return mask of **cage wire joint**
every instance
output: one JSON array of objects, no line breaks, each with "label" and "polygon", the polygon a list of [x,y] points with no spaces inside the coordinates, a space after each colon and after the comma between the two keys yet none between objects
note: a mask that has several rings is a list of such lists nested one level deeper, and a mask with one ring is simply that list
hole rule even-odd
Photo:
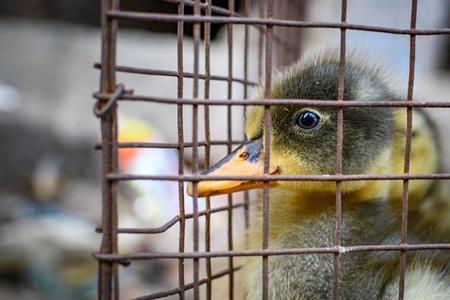
[{"label": "cage wire joint", "polygon": [[[121,96],[125,95],[129,95],[134,93],[134,90],[126,90],[123,84],[120,84],[116,87],[116,91],[112,94],[106,94],[98,92],[93,94],[94,99],[95,98],[99,100],[95,103],[93,111],[95,115],[100,118],[104,116],[117,101]],[[100,108],[100,107],[103,102],[104,104],[102,108]]]}]

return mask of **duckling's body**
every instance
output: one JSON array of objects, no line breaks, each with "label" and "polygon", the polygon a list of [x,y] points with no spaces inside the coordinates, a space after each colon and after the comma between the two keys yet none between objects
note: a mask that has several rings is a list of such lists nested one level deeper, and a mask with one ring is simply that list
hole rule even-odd
[{"label": "duckling's body", "polygon": [[[333,247],[335,242],[335,200],[331,196],[326,203],[320,202],[321,208],[300,209],[297,207],[285,206],[286,197],[281,197],[274,192],[270,193],[269,237],[269,249]],[[333,288],[334,254],[330,253],[323,254],[307,254],[269,257],[269,299],[331,299]],[[368,245],[380,240],[380,231],[368,230],[366,228],[379,228],[381,223],[387,227],[392,223],[388,215],[384,214],[385,206],[383,199],[365,202],[361,205],[344,205],[342,209],[341,242],[342,246]],[[380,273],[368,270],[366,263],[372,254],[367,252],[356,252],[340,254],[340,299],[357,299],[379,299],[383,284]],[[262,299],[262,262],[261,257],[250,257],[244,267],[244,278],[246,289],[245,299]],[[252,250],[261,249],[262,241],[262,216],[256,216],[255,221],[247,232],[248,248]],[[370,276],[372,283],[367,285],[366,276]],[[307,195],[313,199],[317,199],[317,195]]]},{"label": "duckling's body", "polygon": [[[410,180],[408,190],[408,217],[409,231],[421,237],[429,243],[450,243],[450,186],[448,180]],[[425,174],[442,173],[442,155],[440,149],[438,131],[429,114],[423,109],[414,109],[413,114],[410,167],[409,174]],[[394,140],[393,164],[394,174],[402,174],[404,169],[406,125],[406,110],[397,108],[394,112],[396,136]],[[403,181],[394,181],[390,184],[388,201],[391,208],[396,215],[401,215],[403,192]]]},{"label": "duckling's body", "polygon": [[[275,189],[270,192],[269,231],[269,249],[313,248],[326,247],[333,247],[335,243],[335,194],[326,196],[315,193],[307,193],[300,195],[281,193]],[[334,254],[316,254],[269,256],[269,299],[331,299],[333,288]],[[398,299],[398,278],[399,252],[348,252],[342,251],[339,260],[339,299]],[[351,196],[343,195],[342,202],[341,247],[364,245],[397,245],[400,240],[400,220],[394,215],[385,198],[374,199],[358,202]],[[450,252],[444,251],[416,251],[407,253],[408,268],[405,285],[405,299],[447,299],[450,295],[449,267]],[[262,299],[262,257],[249,257],[244,266],[243,277],[245,288],[245,300]],[[252,250],[262,249],[262,204],[258,203],[256,216],[247,233],[247,249]],[[296,205],[295,201],[303,201],[304,198],[314,199],[314,205],[309,207]],[[408,243],[424,243],[423,239],[409,233]],[[418,289],[422,285],[427,289]]]},{"label": "duckling's body", "polygon": [[[438,140],[437,129],[427,112],[423,109],[414,109],[412,113],[412,128],[411,151],[410,168],[409,172],[412,174],[427,174],[436,173],[441,170],[439,163],[440,159],[439,138]],[[404,163],[406,140],[406,120],[407,118],[405,109],[394,109],[395,127],[395,131],[396,135],[394,139],[393,150],[393,167],[395,175],[404,173]],[[409,182],[409,187],[408,191],[410,203],[410,208],[416,209],[421,201],[430,191],[431,186],[437,181],[431,180],[414,180]],[[403,181],[395,181],[390,184],[389,199],[392,206],[401,205],[403,193]]]},{"label": "duckling's body", "polygon": [[411,231],[420,236],[429,243],[450,243],[450,185],[447,179],[432,182],[428,185],[428,189],[423,199],[417,202],[409,212],[409,217],[410,231]]},{"label": "duckling's body", "polygon": [[[271,106],[270,155],[269,174],[306,175],[334,175],[336,171],[337,109],[332,107],[292,105]],[[271,183],[269,198],[269,249],[333,247],[335,243],[336,207],[336,183],[332,181],[279,181]],[[397,172],[401,163],[395,163],[401,156],[396,147],[402,143],[397,140],[404,128],[398,120],[400,115],[393,108],[345,107],[343,113],[342,174],[393,174]],[[342,218],[340,246],[398,244],[400,240],[400,219],[392,208],[398,199],[397,189],[388,180],[342,181]],[[269,256],[269,299],[330,299],[333,291],[334,253]],[[398,297],[398,276],[399,252],[350,252],[339,254],[339,294],[341,299],[394,299]],[[270,99],[293,99],[336,100],[338,93],[338,77],[339,61],[335,55],[326,54],[315,59],[303,60],[275,76]],[[449,257],[448,251],[416,251],[407,253],[406,296],[413,291],[413,287],[425,285],[430,288],[428,293],[420,299],[450,299],[450,278],[442,279],[450,273],[446,261]],[[230,174],[239,168],[227,168],[240,162],[251,165],[252,173],[263,170],[264,144],[264,106],[255,106],[250,108],[246,117],[245,132],[249,140],[204,174],[211,175],[223,175]],[[346,62],[345,72],[344,101],[372,101],[397,99],[380,75],[378,69],[366,67],[350,56]],[[262,257],[249,257],[244,267],[245,296],[247,300],[262,299]],[[263,221],[261,200],[256,206],[256,215],[247,232],[247,249],[261,249]],[[199,197],[227,192],[227,188],[215,186],[209,190],[211,180],[198,183]],[[223,182],[232,184],[231,191],[260,187],[261,182],[243,181]],[[421,242],[420,237],[413,234],[408,235],[408,242]],[[421,193],[417,192],[412,197],[420,201]],[[263,98],[262,87],[256,98]],[[413,185],[413,189],[421,190],[419,185]]]}]

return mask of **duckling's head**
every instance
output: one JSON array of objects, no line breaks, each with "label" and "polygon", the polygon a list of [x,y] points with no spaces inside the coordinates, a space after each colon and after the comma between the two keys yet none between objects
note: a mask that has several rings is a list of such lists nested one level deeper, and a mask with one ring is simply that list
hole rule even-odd
[{"label": "duckling's head", "polygon": [[[270,140],[270,174],[278,173],[288,175],[333,175],[336,171],[337,123],[337,107],[293,105],[274,105],[270,107],[271,117]],[[394,124],[392,108],[344,107],[343,115],[342,174],[368,174],[385,173],[392,147]],[[324,55],[313,59],[304,59],[275,75],[272,85],[270,99],[305,99],[335,101],[338,97],[338,79],[339,59],[332,55]],[[228,173],[222,172],[232,163],[241,162],[252,165],[251,171],[259,170],[262,174],[265,148],[263,144],[265,132],[263,106],[251,106],[246,115],[245,133],[249,140],[204,174],[211,175],[219,174],[240,175],[234,171],[238,168],[231,168]],[[344,86],[344,101],[391,100],[393,96],[378,69],[368,67],[350,57],[346,59]],[[335,184],[331,182],[279,181],[277,187],[294,190],[305,189],[335,190]],[[226,188],[216,186],[211,193],[207,193],[209,181],[199,182],[199,196],[229,192]],[[255,187],[255,182],[236,181],[232,191],[243,190],[248,186]],[[356,189],[365,183],[359,182],[344,182],[344,192]],[[264,87],[259,87],[256,98],[262,99]]]}]

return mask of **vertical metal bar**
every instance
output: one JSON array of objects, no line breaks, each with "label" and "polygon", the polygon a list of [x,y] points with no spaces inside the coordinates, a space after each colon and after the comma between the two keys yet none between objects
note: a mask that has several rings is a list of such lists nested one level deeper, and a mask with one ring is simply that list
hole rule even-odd
[{"label": "vertical metal bar", "polygon": [[[103,163],[102,170],[102,219],[103,237],[100,252],[110,254],[117,253],[117,220],[116,183],[105,178],[107,174],[118,172],[117,144],[117,104],[114,104],[108,112],[101,118],[102,144],[102,159]],[[113,0],[102,0],[102,12],[101,16],[102,30],[102,64],[100,86],[101,93],[113,93],[116,85],[115,70],[117,26],[117,20],[109,19],[106,15],[107,11],[118,8],[118,2]],[[111,262],[100,261],[99,266],[99,274],[98,299],[118,299],[119,295],[118,280],[118,272],[117,263]]]},{"label": "vertical metal bar", "polygon": [[[183,45],[184,23],[182,20],[177,23],[177,81],[178,79],[177,88],[177,97],[181,99],[183,96],[184,80],[183,73],[184,68],[183,63]],[[178,175],[184,175],[184,134],[183,105],[178,103],[177,108],[177,118],[178,140],[178,152],[179,156],[178,163]],[[181,181],[178,183],[179,203],[179,213],[180,217],[179,234],[179,252],[182,253],[185,251],[185,223],[186,223],[184,199],[184,185]],[[178,258],[178,277],[179,299],[184,300],[185,298],[185,292],[184,288],[185,284],[184,273],[184,258]],[[184,2],[180,1],[178,5],[178,15],[184,15]]]},{"label": "vertical metal bar", "polygon": [[[249,63],[248,58],[249,60],[249,42],[250,38],[249,33],[249,26],[247,23],[244,28],[245,31],[244,44],[244,96],[243,94],[244,99],[248,99],[248,75],[249,69],[248,67]],[[248,191],[244,191],[244,221],[246,229],[249,225],[249,204],[250,200]],[[243,14],[246,19],[249,15],[249,0],[245,0],[244,5]],[[247,106],[244,106],[244,120],[245,118],[246,110]]]},{"label": "vertical metal bar", "polygon": [[[204,37],[205,59],[205,70],[204,93],[204,98],[209,100],[210,94],[210,39],[211,23],[205,21],[204,28]],[[205,170],[209,168],[210,164],[210,152],[211,148],[210,133],[210,122],[209,105],[204,105],[205,133],[205,157],[204,164]],[[205,251],[208,252],[211,250],[210,244],[211,240],[210,238],[211,234],[211,212],[210,214],[211,206],[210,197],[206,197],[205,232]],[[206,260],[206,297],[208,300],[212,299],[212,275],[211,258],[207,257]],[[211,8],[212,4],[210,0],[204,1],[207,5],[205,15],[207,16],[211,16],[212,10]]]},{"label": "vertical metal bar", "polygon": [[[263,62],[264,36],[265,38],[264,32],[260,31],[259,30],[258,47],[258,76],[260,79],[263,75]],[[265,13],[264,12],[264,5],[266,4],[266,0],[262,0],[258,2],[259,12],[259,16],[260,18],[264,18]]]},{"label": "vertical metal bar", "polygon": [[[200,36],[201,24],[198,22],[193,23],[194,51],[194,63],[193,86],[193,98],[198,100],[199,88],[199,52]],[[198,105],[194,103],[193,108],[193,166],[192,170],[194,175],[198,174]],[[193,211],[194,234],[193,235],[194,252],[199,252],[199,222],[198,199],[196,184],[194,184]],[[199,269],[199,259],[196,257],[193,261],[194,267],[194,276],[193,280],[194,288],[194,299],[200,299]],[[201,6],[200,0],[195,0],[194,7],[194,16],[201,16]]]},{"label": "vertical metal bar", "polygon": [[[117,104],[112,115],[112,119],[113,137],[113,152],[112,152],[114,164],[114,172],[119,172],[118,163],[118,127],[117,108]],[[118,223],[117,204],[117,200],[116,193],[117,184],[114,184],[114,193],[111,199],[113,204],[112,210],[113,214],[112,222],[114,231],[113,234],[114,239],[113,242],[113,253],[118,253]],[[114,297],[113,298],[117,300],[119,299],[119,282],[118,265],[116,262],[113,266]],[[113,66],[114,75],[115,77],[115,73],[116,55],[115,56],[116,48],[116,44],[118,24],[118,20],[112,20],[112,28],[114,28],[113,35],[114,39],[113,52],[114,53],[113,60],[114,65]],[[113,0],[113,10],[120,10],[120,0]],[[115,84],[116,79],[114,76],[114,84]]]},{"label": "vertical metal bar", "polygon": [[107,12],[113,8],[113,0],[102,0],[102,12],[101,16],[102,34],[102,51],[101,60],[102,64],[101,68],[100,91],[107,93],[113,93],[116,85],[114,68],[115,62],[115,48],[116,40],[117,20],[112,20],[107,17]]},{"label": "vertical metal bar", "polygon": [[[117,253],[116,219],[117,215],[115,202],[116,192],[116,186],[113,181],[106,180],[106,175],[110,173],[115,173],[116,169],[117,156],[112,154],[118,148],[114,138],[117,133],[117,122],[116,105],[114,105],[105,116],[102,117],[101,125],[102,135],[102,152],[103,168],[102,191],[102,219],[103,237],[100,252],[110,254]],[[99,299],[114,299],[116,288],[114,284],[116,281],[116,263],[110,262],[100,261],[99,270]]]},{"label": "vertical metal bar", "polygon": [[[346,30],[341,28],[340,53],[339,73],[338,82],[338,101],[343,101],[344,97],[345,66],[346,50]],[[335,240],[334,247],[340,247],[341,237],[341,224],[342,218],[341,214],[342,208],[342,181],[336,181],[336,203],[335,226]],[[337,120],[338,124],[337,133],[336,158],[336,175],[342,174],[342,161],[343,131],[343,108],[339,107],[337,110]],[[339,258],[339,252],[334,253],[333,292],[333,299],[339,299],[339,269],[340,265]],[[347,14],[347,0],[342,0],[341,9],[341,23],[345,23]]]},{"label": "vertical metal bar", "polygon": [[[408,196],[409,180],[403,180],[402,209],[402,213],[401,236],[400,245],[407,245],[407,230],[408,208]],[[416,41],[416,36],[412,33],[410,36],[410,48],[409,71],[407,101],[412,101],[413,97],[415,63]],[[412,130],[412,108],[406,108],[407,112],[406,134],[405,149],[404,174],[408,174],[410,169],[411,146]],[[399,279],[399,292],[398,299],[403,300],[404,298],[405,277],[406,265],[406,251],[401,251],[400,254]],[[412,29],[416,29],[417,11],[417,0],[412,0],[410,27]]]},{"label": "vertical metal bar", "polygon": [[[229,23],[227,25],[227,42],[228,50],[227,48],[228,58],[228,67],[227,90],[227,99],[232,99],[233,75],[233,24]],[[233,218],[233,195],[229,194],[227,197],[228,231],[228,250],[231,251],[233,250],[233,232],[232,228]],[[227,108],[227,147],[228,153],[232,151],[232,107],[230,104]],[[229,283],[229,299],[234,299],[234,267],[233,258],[231,255],[228,259]],[[232,17],[234,12],[234,0],[228,0],[228,6],[229,16]]]},{"label": "vertical metal bar", "polygon": [[[273,57],[272,58],[273,50],[273,26],[267,25],[266,30],[266,48],[265,71],[265,87],[264,96],[266,99],[270,98],[271,92],[272,77]],[[264,158],[264,173],[269,175],[270,155],[270,143],[271,119],[270,106],[266,105],[264,112],[264,149],[265,153]],[[265,181],[263,191],[263,249],[268,249],[269,231],[269,182]],[[263,300],[269,300],[269,278],[268,269],[269,257],[265,254],[262,259],[263,260],[262,269]],[[269,0],[267,4],[267,19],[273,19],[274,5],[274,0]]]},{"label": "vertical metal bar", "polygon": [[[248,63],[249,53],[249,39],[250,41],[249,32],[249,25],[245,23],[244,28],[244,67],[243,72],[244,72],[243,76],[244,80],[244,88],[243,95],[244,99],[247,99],[248,95],[248,72],[249,72],[248,68],[249,62]],[[245,0],[244,2],[244,6],[243,11],[244,18],[247,18],[249,15],[249,0]]]},{"label": "vertical metal bar", "polygon": [[[268,182],[264,182],[263,191],[263,242],[262,249],[268,249],[269,243],[268,244],[269,236],[269,186]],[[270,106],[265,106],[264,117],[265,127],[264,125],[265,133],[264,139],[265,145],[265,149],[264,164],[264,171],[267,175],[269,172],[270,156],[270,139],[271,121]],[[262,257],[263,264],[262,265],[262,269],[263,277],[262,275],[263,300],[269,300],[268,291],[269,279],[268,268],[268,264],[269,258],[267,254]]]},{"label": "vertical metal bar", "polygon": [[[227,99],[232,99],[233,70],[232,66],[233,64],[233,24],[229,23],[227,25],[227,46],[228,64],[227,87]],[[232,149],[232,112],[231,105],[227,105],[227,149],[230,153]],[[234,9],[234,0],[228,0],[229,12],[229,16],[232,17]]]}]

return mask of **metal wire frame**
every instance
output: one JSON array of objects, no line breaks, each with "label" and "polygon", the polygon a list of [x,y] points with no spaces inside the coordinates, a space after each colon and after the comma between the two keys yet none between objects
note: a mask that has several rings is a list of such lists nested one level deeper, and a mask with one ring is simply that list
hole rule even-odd
[{"label": "metal wire frame", "polygon": [[[103,210],[102,226],[96,230],[104,234],[100,252],[93,255],[99,262],[99,299],[119,299],[118,263],[126,265],[135,260],[165,258],[178,260],[179,279],[177,288],[144,296],[136,299],[152,299],[178,294],[180,299],[185,299],[185,291],[193,289],[195,298],[200,299],[200,285],[207,285],[206,299],[212,299],[212,280],[224,276],[229,276],[229,298],[234,299],[234,284],[233,273],[239,268],[234,266],[233,258],[240,256],[261,256],[263,261],[263,299],[268,299],[268,258],[273,255],[287,255],[307,253],[334,253],[333,299],[339,299],[339,255],[346,252],[369,251],[400,251],[399,299],[403,299],[406,250],[450,249],[450,244],[424,244],[410,245],[406,243],[409,180],[430,179],[450,179],[450,174],[409,174],[409,166],[411,147],[412,112],[413,107],[450,107],[448,102],[413,102],[415,50],[415,38],[419,35],[450,34],[450,29],[419,30],[415,28],[417,13],[417,0],[411,0],[411,27],[403,29],[352,24],[346,23],[347,1],[342,0],[341,22],[337,23],[297,21],[274,19],[274,0],[269,0],[264,15],[259,18],[249,18],[249,1],[245,1],[243,14],[234,13],[233,1],[229,1],[229,10],[216,7],[209,2],[172,0],[166,0],[178,5],[178,15],[173,15],[120,11],[118,0],[102,0],[102,62],[94,67],[101,69],[100,91],[93,96],[99,100],[96,106],[97,115],[102,119],[102,143],[98,148],[102,150],[103,168]],[[254,251],[233,251],[232,221],[234,209],[241,206],[249,207],[248,197],[243,204],[233,204],[230,196],[226,207],[212,209],[208,198],[205,211],[198,211],[195,183],[206,178],[198,170],[198,147],[205,147],[206,158],[205,167],[209,166],[209,154],[212,145],[226,145],[230,151],[232,145],[238,143],[231,135],[231,105],[263,105],[265,109],[264,119],[267,132],[271,123],[269,106],[287,103],[337,107],[338,114],[336,174],[331,176],[304,175],[300,176],[280,175],[276,177],[268,175],[270,154],[268,134],[265,141],[265,176],[217,176],[215,180],[244,179],[264,180],[263,199],[263,229],[264,234],[262,250]],[[302,28],[327,28],[341,30],[338,102],[281,99],[247,100],[247,88],[242,99],[231,99],[232,83],[236,82],[248,86],[256,84],[248,80],[248,28],[250,24],[264,30],[259,42],[264,41],[265,98],[269,98],[270,93],[274,36],[273,27],[280,26]],[[336,181],[336,217],[335,242],[333,247],[288,249],[268,249],[268,183],[272,180]],[[346,30],[358,30],[410,36],[410,50],[407,101],[343,102],[343,75],[345,64]],[[343,130],[342,113],[344,107],[407,107],[407,124],[404,174],[392,175],[341,175]],[[341,206],[341,182],[352,180],[403,180],[403,188],[401,240],[400,245],[369,245],[346,247],[340,246]],[[117,23],[118,19],[135,19],[177,23],[178,37],[177,71],[157,70],[116,66],[115,61],[115,49],[117,34]],[[116,183],[123,180],[142,180],[173,180],[179,182],[179,214],[159,228],[117,228]],[[117,143],[117,108],[116,101],[144,101],[175,104],[178,108],[178,143]],[[148,176],[119,173],[117,165],[117,150],[124,147],[176,148],[179,154],[179,176]],[[153,234],[163,232],[179,223],[179,253],[142,253],[120,254],[117,247],[117,234]],[[133,94],[122,87],[116,88],[115,72],[125,72],[148,75],[173,76],[178,78],[178,98],[164,98]],[[209,58],[210,54],[209,27],[211,23],[227,23],[228,35],[228,77],[210,75]],[[228,211],[228,251],[210,251],[210,234],[209,221],[212,214],[219,211]],[[232,41],[234,24],[242,24],[246,26],[244,79],[234,78],[232,74]],[[208,109],[210,105],[228,106],[228,137],[226,141],[212,141],[210,135]],[[194,73],[183,71],[183,25],[186,21],[194,24]],[[183,110],[184,105],[192,105],[194,123],[192,143],[184,142]],[[211,80],[222,80],[228,83],[227,99],[209,100],[209,84]],[[194,181],[194,213],[185,215],[183,181]],[[194,252],[186,252],[184,244],[185,223],[187,219],[194,219]],[[205,23],[205,73],[201,74],[199,68],[200,23]],[[205,141],[198,141],[198,105],[205,105]],[[184,150],[188,147],[193,147],[193,175],[184,175]],[[215,274],[211,270],[211,258],[228,257],[228,269]],[[206,216],[205,252],[199,250],[199,216]],[[194,263],[194,282],[185,284],[184,259],[192,259]],[[192,99],[183,98],[183,78],[193,78],[194,92]],[[206,259],[206,278],[199,279],[199,259]],[[199,99],[199,80],[205,81],[204,99]],[[184,15],[184,6],[194,6],[194,16]],[[212,11],[223,16],[211,16]],[[199,14],[203,8],[205,15]]]}]

